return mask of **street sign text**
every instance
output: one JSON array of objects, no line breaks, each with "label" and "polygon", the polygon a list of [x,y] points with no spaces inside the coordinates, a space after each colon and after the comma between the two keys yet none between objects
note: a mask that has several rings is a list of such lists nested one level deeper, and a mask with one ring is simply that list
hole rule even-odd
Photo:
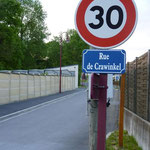
[{"label": "street sign text", "polygon": [[88,73],[104,73],[115,74],[113,73],[119,74],[123,74],[125,72],[126,58],[126,52],[123,50],[98,50],[88,49],[90,50],[85,50],[83,51],[82,68],[83,72]]}]

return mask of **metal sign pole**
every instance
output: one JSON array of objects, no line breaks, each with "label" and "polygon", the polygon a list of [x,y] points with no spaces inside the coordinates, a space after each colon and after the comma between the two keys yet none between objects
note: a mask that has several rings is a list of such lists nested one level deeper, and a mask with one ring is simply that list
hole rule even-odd
[{"label": "metal sign pole", "polygon": [[[93,74],[91,80],[91,99],[96,100],[98,103],[98,108],[97,121],[96,120],[95,123],[97,122],[97,140],[98,141],[94,143],[96,144],[97,142],[97,148],[97,150],[105,150],[106,136],[106,110],[107,94],[107,74]],[[96,150],[96,149],[92,149],[92,150]]]},{"label": "metal sign pole", "polygon": [[100,89],[98,105],[98,124],[97,139],[97,150],[105,150],[106,136],[106,110],[107,94],[107,74],[101,74],[99,79],[100,85],[99,87]]}]

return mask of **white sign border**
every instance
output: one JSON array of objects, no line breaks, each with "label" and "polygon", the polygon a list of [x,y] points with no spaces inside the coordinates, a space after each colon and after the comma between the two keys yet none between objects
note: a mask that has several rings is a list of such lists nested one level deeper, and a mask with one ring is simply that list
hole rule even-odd
[{"label": "white sign border", "polygon": [[93,73],[104,74],[102,73],[107,74],[124,74],[122,72],[127,69],[125,68],[126,66],[126,51],[124,54],[123,50],[124,51],[126,50],[121,49],[117,49],[109,50],[107,51],[116,51],[114,52],[118,51],[121,52],[124,56],[124,67],[120,72],[116,72],[118,73],[111,71],[113,72],[107,72],[93,71],[95,72],[91,71],[87,71],[84,67],[83,69],[84,65],[84,56],[87,52],[88,53],[88,51],[93,51],[91,52],[95,51],[100,52],[98,51],[103,51],[105,50],[95,49],[85,49],[86,51],[84,54],[83,52],[82,63],[82,69],[85,70],[86,73]]},{"label": "white sign border", "polygon": [[75,28],[77,31],[77,32],[82,40],[89,45],[95,48],[104,49],[109,49],[117,47],[121,45],[127,41],[132,35],[136,28],[138,20],[138,13],[136,4],[134,0],[132,0],[132,1],[134,5],[136,14],[135,23],[133,28],[130,34],[121,42],[115,45],[107,47],[102,47],[96,46],[90,43],[83,38],[78,29],[76,21],[76,17],[78,9],[78,8],[80,4],[83,0],[80,0],[80,1],[77,6],[75,13],[74,20]]}]

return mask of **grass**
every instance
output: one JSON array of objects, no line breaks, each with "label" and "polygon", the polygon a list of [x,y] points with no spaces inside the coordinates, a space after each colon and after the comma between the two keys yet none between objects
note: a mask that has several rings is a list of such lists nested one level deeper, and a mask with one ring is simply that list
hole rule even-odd
[{"label": "grass", "polygon": [[124,131],[123,142],[123,148],[120,148],[118,143],[119,143],[118,139],[119,135],[118,131],[116,131],[114,132],[110,135],[106,141],[106,150],[141,150],[143,149],[139,147],[134,137],[133,136],[129,136],[127,131]]}]

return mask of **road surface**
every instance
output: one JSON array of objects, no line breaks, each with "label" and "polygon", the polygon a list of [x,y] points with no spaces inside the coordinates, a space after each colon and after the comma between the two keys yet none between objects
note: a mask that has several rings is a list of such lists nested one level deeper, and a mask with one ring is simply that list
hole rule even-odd
[{"label": "road surface", "polygon": [[32,109],[16,115],[7,118],[0,121],[0,149],[3,150],[88,150],[88,118],[86,115],[86,102],[87,98],[86,89],[81,90],[72,94],[64,96],[48,102],[47,103],[36,108],[36,107]]},{"label": "road surface", "polygon": [[[0,149],[3,150],[88,150],[88,117],[86,112],[87,98],[87,91],[84,89],[79,89],[69,93],[65,93],[38,98],[18,103],[11,104],[2,106],[0,106]],[[119,90],[115,88],[114,91],[114,98],[110,100],[111,105],[107,109],[107,129],[106,133],[108,133],[118,129],[119,104]],[[21,111],[22,108],[26,111]],[[7,113],[12,114],[7,116]],[[3,119],[2,115],[6,116]],[[16,113],[15,111],[20,112]]]}]

